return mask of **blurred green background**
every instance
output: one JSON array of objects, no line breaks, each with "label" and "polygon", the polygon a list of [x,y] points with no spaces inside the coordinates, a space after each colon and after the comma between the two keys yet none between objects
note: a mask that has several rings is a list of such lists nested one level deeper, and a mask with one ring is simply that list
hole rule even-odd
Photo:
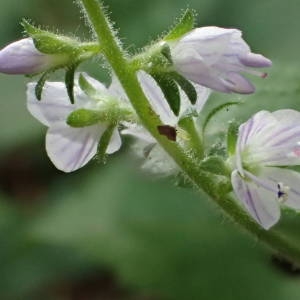
[{"label": "blurred green background", "polygon": [[[48,160],[44,148],[45,129],[26,112],[25,91],[26,78],[0,75],[0,241],[0,300],[26,299],[83,300],[128,300],[202,299],[287,300],[300,299],[300,276],[297,270],[277,260],[255,240],[242,233],[219,213],[218,209],[203,195],[191,190],[175,187],[172,181],[145,175],[139,171],[139,164],[130,153],[128,142],[121,152],[109,158],[107,164],[101,165],[95,160],[87,167],[73,174],[64,174],[56,170]],[[244,105],[221,113],[211,124],[210,129],[212,134],[224,127],[223,123],[236,114],[241,121],[260,109],[273,110],[286,107],[300,109],[300,80],[299,67],[300,33],[300,0],[169,0],[106,0],[112,12],[111,17],[115,22],[127,50],[132,51],[157,37],[172,24],[182,9],[188,6],[199,12],[198,25],[214,25],[240,28],[253,50],[262,53],[275,62],[267,80],[256,79],[258,94],[247,97],[227,95],[227,100],[240,99],[247,101]],[[0,47],[23,36],[19,24],[22,17],[26,17],[50,29],[88,39],[89,33],[76,6],[70,1],[44,0],[0,0]],[[300,240],[300,224],[297,216],[289,211],[277,230],[288,230],[290,237]],[[85,65],[91,74],[105,79],[97,60]],[[224,100],[223,96],[216,94],[206,110]]]}]

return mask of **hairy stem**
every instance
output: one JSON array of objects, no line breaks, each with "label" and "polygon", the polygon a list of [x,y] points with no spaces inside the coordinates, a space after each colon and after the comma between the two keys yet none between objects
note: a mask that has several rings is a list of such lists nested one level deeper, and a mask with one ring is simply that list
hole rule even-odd
[{"label": "hairy stem", "polygon": [[195,185],[206,192],[233,221],[262,241],[271,248],[287,258],[300,265],[300,249],[289,240],[282,236],[275,230],[266,231],[250,218],[236,202],[229,195],[221,195],[217,191],[216,184],[208,172],[203,172],[191,158],[189,158],[175,142],[170,141],[165,137],[158,133],[157,126],[162,125],[160,120],[151,107],[142,89],[136,76],[136,72],[129,62],[116,37],[102,6],[98,0],[80,0],[84,10],[98,38],[103,53],[120,81],[138,116],[144,126],[164,149],[169,154]]}]

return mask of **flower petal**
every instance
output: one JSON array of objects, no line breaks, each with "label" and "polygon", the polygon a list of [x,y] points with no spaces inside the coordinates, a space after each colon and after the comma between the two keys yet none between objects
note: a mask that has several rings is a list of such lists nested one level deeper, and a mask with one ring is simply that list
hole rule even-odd
[{"label": "flower petal", "polygon": [[46,137],[46,150],[49,157],[55,166],[60,170],[67,172],[71,172],[80,168],[87,164],[89,160],[91,160],[97,151],[98,143],[102,134],[106,130],[106,126],[98,125],[81,128],[73,128],[66,125],[65,123],[61,122],[52,127],[49,128]]},{"label": "flower petal", "polygon": [[243,94],[250,94],[254,92],[255,90],[255,88],[250,81],[238,73],[234,72],[230,72],[226,74],[225,79],[225,85],[233,92]]},{"label": "flower petal", "polygon": [[36,49],[32,38],[25,38],[10,44],[4,48],[0,52],[0,72],[8,74],[30,74],[39,73],[46,70],[55,65],[55,60],[59,61],[59,56],[49,55],[44,54],[40,52]]},{"label": "flower petal", "polygon": [[151,144],[154,143],[156,143],[156,141],[147,130],[143,127],[142,126],[130,123],[126,123],[128,124],[124,124],[128,127],[126,129],[122,130],[122,132],[121,133],[125,135],[131,135],[137,138],[138,139],[142,140]]},{"label": "flower petal", "polygon": [[119,132],[120,131],[116,128],[115,128],[111,137],[110,141],[106,150],[107,155],[108,154],[111,154],[119,150],[121,146],[122,143],[121,138]]},{"label": "flower petal", "polygon": [[268,67],[272,66],[272,64],[271,60],[268,59],[262,55],[254,53],[250,53],[249,51],[249,53],[241,55],[239,57],[240,62],[244,65],[248,67],[253,67],[257,68]]},{"label": "flower petal", "polygon": [[300,210],[300,174],[297,172],[292,170],[281,168],[269,167],[264,168],[260,176],[269,180],[274,183],[277,187],[281,183],[286,190],[286,198],[283,197],[282,204],[286,206],[290,207],[294,209]]},{"label": "flower petal", "polygon": [[43,90],[42,97],[41,101],[38,101],[35,95],[35,91],[36,83],[29,83],[27,86],[27,107],[31,114],[42,123],[48,127],[58,122],[66,120],[68,115],[75,109],[75,106],[71,104],[64,83],[58,82],[46,82]]},{"label": "flower petal", "polygon": [[127,95],[124,90],[119,80],[115,74],[112,75],[111,83],[108,89],[109,94],[127,103],[131,103],[130,102],[128,99]]},{"label": "flower petal", "polygon": [[211,92],[210,89],[207,88],[201,85],[195,84],[193,84],[197,94],[197,99],[195,104],[193,106],[191,103],[185,92],[180,88],[180,93],[181,103],[180,114],[178,115],[182,115],[185,112],[190,109],[195,109],[197,113],[201,113],[200,112],[208,99]]},{"label": "flower petal", "polygon": [[263,228],[268,229],[278,222],[280,215],[280,208],[275,195],[270,191],[265,189],[250,181],[246,181],[242,179],[237,170],[233,171],[231,179],[234,191],[238,198],[249,213]]},{"label": "flower petal", "polygon": [[160,116],[161,120],[164,124],[173,125],[177,124],[177,119],[176,117],[172,112],[169,106],[167,101],[164,96],[163,93],[158,85],[154,79],[144,71],[139,71],[137,75],[139,81],[145,94],[149,101],[154,111]]}]

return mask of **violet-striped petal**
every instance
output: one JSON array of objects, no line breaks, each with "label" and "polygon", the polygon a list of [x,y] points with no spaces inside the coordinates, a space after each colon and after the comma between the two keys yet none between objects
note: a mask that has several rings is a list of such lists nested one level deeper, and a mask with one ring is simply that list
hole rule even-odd
[{"label": "violet-striped petal", "polygon": [[250,81],[238,73],[234,72],[230,72],[226,74],[225,81],[224,81],[228,88],[233,92],[243,94],[249,94],[254,92],[255,90],[255,88]]},{"label": "violet-striped petal", "polygon": [[72,172],[84,166],[93,158],[97,151],[98,143],[102,134],[106,130],[106,126],[98,125],[81,128],[72,128],[68,126],[63,122],[49,128],[46,137],[46,150],[49,157],[55,166],[60,170],[67,172]]},{"label": "violet-striped petal", "polygon": [[268,180],[273,183],[277,188],[278,185],[282,186],[279,192],[283,194],[282,197],[282,204],[291,208],[298,210],[300,210],[300,174],[292,170],[282,168],[270,167],[265,167],[262,171],[260,176]]},{"label": "violet-striped petal", "polygon": [[71,104],[64,83],[60,82],[46,82],[43,90],[42,97],[41,101],[38,101],[35,95],[35,91],[36,83],[29,83],[27,86],[27,107],[30,112],[35,118],[48,127],[58,122],[66,121],[67,117],[75,108],[75,106]]},{"label": "violet-striped petal", "polygon": [[238,198],[249,213],[263,228],[268,229],[278,222],[280,215],[280,210],[279,205],[277,201],[277,195],[274,195],[274,193],[250,181],[245,181],[239,174],[236,169],[232,174],[231,179],[234,191]]},{"label": "violet-striped petal", "polygon": [[39,73],[48,69],[53,66],[61,60],[63,60],[63,57],[51,55],[47,55],[40,52],[36,49],[33,40],[30,38],[25,38],[10,44],[4,48],[0,52],[0,72],[8,74],[32,74]]},{"label": "violet-striped petal", "polygon": [[244,66],[258,68],[268,67],[272,66],[272,64],[271,60],[267,59],[267,58],[260,54],[252,53],[247,53],[239,56],[240,61]]}]

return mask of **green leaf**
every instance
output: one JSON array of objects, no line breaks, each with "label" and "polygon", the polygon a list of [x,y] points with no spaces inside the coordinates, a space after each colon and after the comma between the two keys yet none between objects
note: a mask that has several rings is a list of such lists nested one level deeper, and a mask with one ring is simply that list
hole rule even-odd
[{"label": "green leaf", "polygon": [[229,124],[228,130],[227,133],[227,152],[229,156],[231,156],[235,154],[236,143],[238,135],[238,130],[240,125],[239,123],[235,121],[231,121]]},{"label": "green leaf", "polygon": [[108,126],[108,127],[105,131],[101,137],[98,148],[97,158],[102,162],[105,162],[106,158],[106,151],[110,141],[116,125],[112,124]]},{"label": "green leaf", "polygon": [[226,177],[230,176],[231,171],[226,164],[223,158],[222,158],[218,156],[211,156],[201,162],[200,167],[202,169],[205,171],[218,175],[226,176]]},{"label": "green leaf", "polygon": [[205,119],[203,125],[203,132],[204,132],[207,126],[210,121],[216,114],[224,109],[226,109],[230,106],[234,105],[238,105],[242,103],[243,102],[235,101],[230,101],[232,102],[227,102],[220,105],[212,109],[212,110]]},{"label": "green leaf", "polygon": [[50,71],[46,71],[40,78],[37,83],[35,87],[35,93],[37,100],[39,100],[40,101],[41,99],[43,88],[47,79],[48,79],[50,75],[53,71],[54,70],[48,70]]},{"label": "green leaf", "polygon": [[161,54],[166,58],[171,65],[173,64],[171,52],[169,45],[166,43],[165,43],[162,48],[161,50]]},{"label": "green leaf", "polygon": [[197,93],[195,88],[192,83],[176,72],[169,73],[169,74],[174,81],[175,80],[185,93],[193,105],[196,103],[197,99]]},{"label": "green leaf", "polygon": [[179,21],[170,31],[164,38],[165,41],[170,41],[175,40],[181,37],[185,34],[190,31],[194,28],[195,20],[195,14],[192,10],[188,9],[187,9],[182,16]]},{"label": "green leaf", "polygon": [[80,44],[79,42],[66,36],[58,35],[38,28],[30,24],[27,20],[23,20],[21,24],[24,28],[26,32],[29,36],[33,38],[35,46],[40,52],[47,54],[65,54],[72,55],[77,54],[77,50]]},{"label": "green leaf", "polygon": [[103,116],[97,111],[90,110],[86,109],[79,109],[74,111],[68,116],[67,120],[67,124],[72,127],[77,128],[79,128],[94,125],[101,121]]},{"label": "green leaf", "polygon": [[179,114],[180,108],[180,95],[178,87],[175,81],[167,74],[156,74],[152,73],[151,75],[156,81],[160,87],[170,107],[176,116],[180,115]]},{"label": "green leaf", "polygon": [[65,76],[65,83],[67,90],[68,95],[71,103],[74,104],[74,81],[75,71],[77,67],[77,65],[72,65],[67,68]]}]

